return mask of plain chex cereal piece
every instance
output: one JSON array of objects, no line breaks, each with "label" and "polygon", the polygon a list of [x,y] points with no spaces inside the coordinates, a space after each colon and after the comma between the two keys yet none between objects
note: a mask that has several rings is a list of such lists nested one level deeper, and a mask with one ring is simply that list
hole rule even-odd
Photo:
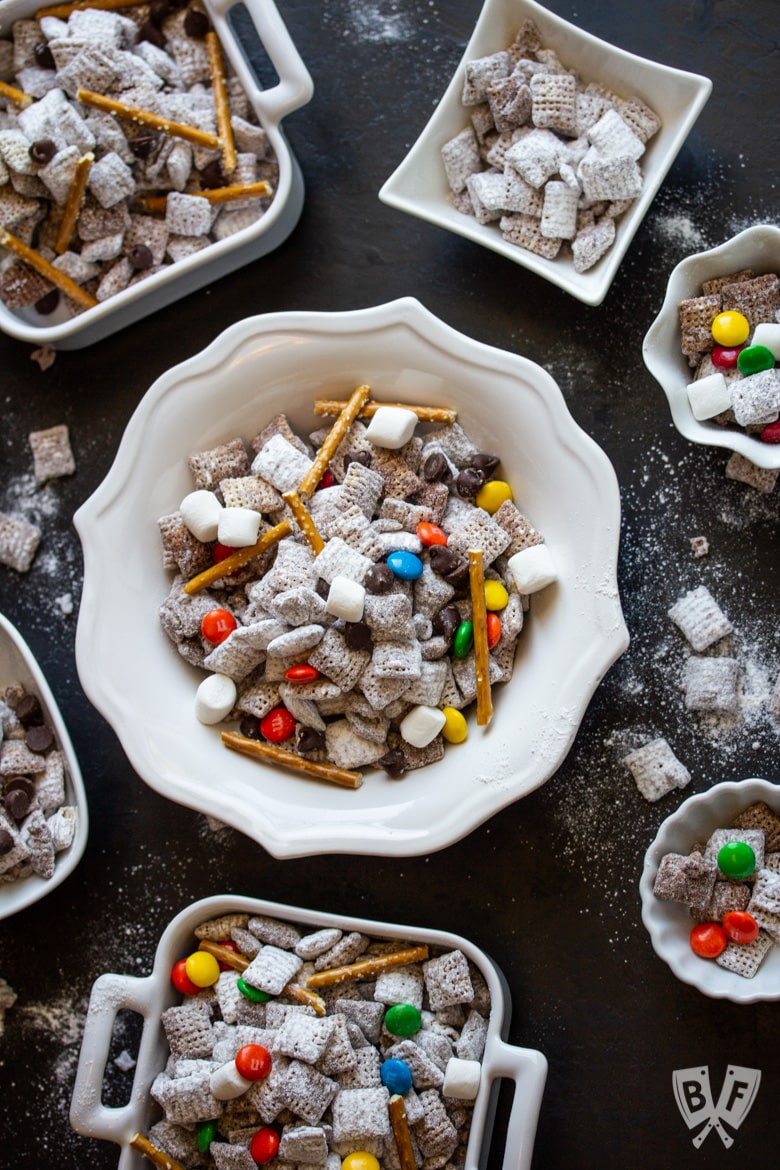
[{"label": "plain chex cereal piece", "polygon": [[729,657],[703,657],[691,656],[686,661],[683,675],[682,688],[685,694],[685,704],[688,709],[706,713],[735,713],[738,708],[738,698],[737,687],[739,676],[739,669],[736,659]]},{"label": "plain chex cereal piece", "polygon": [[710,351],[714,344],[711,330],[712,322],[721,311],[721,298],[716,292],[698,297],[691,298],[681,301],[678,308],[682,338],[681,342],[682,352],[696,362],[701,353]]},{"label": "plain chex cereal piece", "polygon": [[27,572],[31,565],[41,539],[41,530],[35,525],[22,518],[13,516],[0,512],[0,562],[19,572]]},{"label": "plain chex cereal piece", "polygon": [[762,931],[753,942],[745,944],[738,944],[730,941],[725,949],[715,960],[720,967],[740,975],[745,978],[752,978],[756,975],[763,960],[773,944],[772,938],[766,933]]},{"label": "plain chex cereal piece", "polygon": [[657,738],[625,756],[622,761],[630,770],[642,795],[649,801],[656,801],[676,788],[683,788],[691,781],[691,775],[675,756],[668,742],[663,738]]},{"label": "plain chex cereal piece", "polygon": [[41,431],[37,431],[29,433],[29,442],[33,453],[35,478],[37,483],[44,483],[50,479],[75,473],[75,462],[70,444],[69,431],[67,425],[57,425]]},{"label": "plain chex cereal piece", "polygon": [[661,859],[655,879],[653,890],[654,894],[661,899],[686,904],[701,911],[706,910],[711,901],[718,872],[716,863],[695,850],[689,855],[673,853],[667,854]]},{"label": "plain chex cereal piece", "polygon": [[242,975],[247,984],[271,995],[279,995],[301,968],[303,961],[294,954],[269,944],[264,947]]},{"label": "plain chex cereal piece", "polygon": [[431,1009],[435,1011],[455,1003],[470,1003],[474,996],[474,992],[469,972],[468,962],[461,951],[455,950],[423,963],[423,971]]},{"label": "plain chex cereal piece", "polygon": [[696,652],[703,651],[733,631],[733,626],[713,598],[709,591],[703,584],[681,597],[668,612],[668,616],[681,631]]},{"label": "plain chex cereal piece", "polygon": [[542,235],[540,228],[540,221],[533,216],[520,213],[503,216],[499,222],[500,229],[503,236],[508,242],[513,243],[547,259],[555,259],[560,249],[562,241],[558,239],[551,239]]},{"label": "plain chex cereal piece", "polygon": [[748,319],[751,329],[761,323],[774,323],[780,310],[780,277],[774,273],[769,273],[746,280],[723,285],[720,289],[723,311],[736,310],[740,312]]}]

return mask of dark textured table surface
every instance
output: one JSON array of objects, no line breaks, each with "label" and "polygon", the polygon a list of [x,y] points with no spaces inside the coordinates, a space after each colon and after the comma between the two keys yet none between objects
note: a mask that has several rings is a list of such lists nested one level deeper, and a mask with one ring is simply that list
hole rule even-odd
[{"label": "dark textured table surface", "polygon": [[[649,805],[620,761],[628,748],[664,734],[693,775],[689,793],[718,781],[756,775],[778,780],[778,728],[766,714],[767,697],[780,668],[778,497],[725,478],[726,452],[691,446],[674,430],[662,392],[642,364],[641,342],[661,303],[668,273],[686,254],[721,242],[750,223],[777,222],[778,136],[774,117],[779,69],[775,0],[658,0],[653,4],[552,0],[552,10],[624,49],[712,77],[714,91],[641,227],[603,305],[592,309],[491,252],[381,205],[376,192],[423,128],[462,53],[479,11],[479,0],[328,0],[284,0],[279,7],[315,83],[314,100],[287,120],[287,135],[305,175],[308,199],[298,228],[278,251],[86,350],[60,353],[46,372],[30,359],[32,346],[0,336],[0,393],[3,405],[0,510],[22,512],[44,529],[41,550],[26,576],[0,566],[0,608],[29,640],[60,704],[84,772],[92,822],[86,854],[73,875],[44,900],[0,925],[0,973],[19,994],[0,1039],[0,1165],[37,1170],[115,1167],[118,1148],[73,1134],[67,1115],[86,1003],[93,980],[104,971],[147,974],[161,930],[176,912],[198,897],[231,891],[321,909],[456,931],[491,954],[507,976],[514,1004],[510,1041],[541,1050],[550,1061],[533,1162],[537,1170],[724,1166],[776,1157],[780,1009],[776,1002],[745,1006],[709,999],[676,980],[654,953],[640,919],[638,884],[644,852],[681,793]],[[408,293],[466,335],[536,360],[556,378],[576,420],[608,453],[619,477],[623,506],[620,588],[633,644],[599,687],[566,762],[545,786],[442,852],[405,861],[325,856],[279,862],[234,830],[214,831],[198,813],[161,799],[134,774],[113,732],[86,700],[79,684],[73,650],[81,581],[81,550],[70,517],[108,472],[128,418],[152,381],[243,316],[282,309],[341,310],[373,305]],[[684,709],[679,684],[683,645],[665,615],[677,596],[706,583],[735,626],[746,691],[736,727],[711,727]],[[762,1071],[756,1102],[728,1152],[714,1132],[696,1151],[672,1095],[672,1070],[708,1065],[716,1095],[729,1063]],[[37,494],[30,492],[31,457],[26,434],[61,422],[69,425],[78,471]],[[131,1076],[112,1068],[109,1095],[121,1100]],[[711,543],[708,557],[694,559],[689,538],[703,533]],[[488,1165],[501,1165],[500,1123]]]}]

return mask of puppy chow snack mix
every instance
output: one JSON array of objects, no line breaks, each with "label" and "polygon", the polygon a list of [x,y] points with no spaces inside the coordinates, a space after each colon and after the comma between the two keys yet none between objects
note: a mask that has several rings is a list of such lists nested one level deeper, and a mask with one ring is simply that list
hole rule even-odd
[{"label": "puppy chow snack mix", "polygon": [[463,213],[474,215],[481,224],[494,224],[504,239],[549,260],[569,254],[579,274],[592,268],[610,248],[616,236],[616,221],[641,193],[643,182],[640,160],[648,142],[662,125],[656,114],[637,96],[616,94],[592,79],[583,79],[564,65],[553,51],[544,48],[534,22],[526,19],[512,46],[466,64],[462,103],[472,122],[442,147],[442,160],[454,207]]},{"label": "puppy chow snack mix", "polygon": [[42,324],[62,304],[71,316],[94,306],[260,219],[273,198],[279,168],[236,76],[232,74],[205,13],[200,8],[172,3],[86,8],[71,6],[60,16],[15,21],[0,40],[13,71],[0,93],[0,297],[9,309],[36,312]]},{"label": "puppy chow snack mix", "polygon": [[209,673],[197,689],[196,710],[200,722],[238,725],[221,735],[227,747],[349,788],[360,787],[363,767],[375,766],[396,777],[442,757],[445,742],[460,743],[468,733],[463,711],[475,702],[478,728],[492,719],[492,687],[511,678],[515,644],[522,630],[528,595],[554,582],[556,569],[541,536],[513,502],[510,486],[497,476],[499,457],[480,451],[447,410],[385,406],[369,401],[369,387],[359,387],[346,403],[318,402],[314,411],[335,415],[335,422],[302,440],[281,414],[248,443],[241,437],[189,457],[194,489],[159,523],[164,565],[176,575],[160,611],[162,627],[188,662]]}]

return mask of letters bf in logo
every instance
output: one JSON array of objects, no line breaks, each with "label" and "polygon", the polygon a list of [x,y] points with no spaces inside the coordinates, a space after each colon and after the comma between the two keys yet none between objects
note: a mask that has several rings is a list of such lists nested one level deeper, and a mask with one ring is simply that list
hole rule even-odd
[{"label": "letters bf in logo", "polygon": [[692,1140],[695,1149],[700,1147],[712,1129],[716,1130],[726,1148],[733,1144],[733,1136],[730,1130],[736,1131],[745,1119],[755,1099],[761,1080],[760,1070],[738,1066],[728,1065],[718,1102],[714,1106],[709,1079],[709,1071],[706,1066],[673,1071],[673,1085],[676,1102],[688,1128],[694,1133]]}]

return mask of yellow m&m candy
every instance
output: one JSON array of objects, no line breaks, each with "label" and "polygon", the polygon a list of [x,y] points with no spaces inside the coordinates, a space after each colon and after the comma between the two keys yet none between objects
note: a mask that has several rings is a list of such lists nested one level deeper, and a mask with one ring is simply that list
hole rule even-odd
[{"label": "yellow m&m candy", "polygon": [[509,599],[508,591],[500,581],[492,580],[487,580],[484,584],[485,605],[488,611],[499,611],[505,608]]},{"label": "yellow m&m candy", "polygon": [[185,962],[186,973],[191,982],[197,986],[203,988],[211,986],[217,982],[220,972],[219,964],[216,958],[208,952],[199,950],[188,956]]},{"label": "yellow m&m candy", "polygon": [[726,347],[738,346],[747,340],[750,330],[749,322],[743,314],[734,310],[727,310],[717,315],[713,320],[711,328],[713,338],[718,345]]},{"label": "yellow m&m candy", "polygon": [[468,736],[467,722],[461,711],[455,708],[445,706],[441,709],[445,717],[445,723],[442,729],[441,733],[444,739],[451,743],[457,744],[463,742]]},{"label": "yellow m&m candy", "polygon": [[492,515],[506,501],[512,499],[512,491],[509,484],[500,480],[488,480],[477,492],[475,499],[476,505]]}]

